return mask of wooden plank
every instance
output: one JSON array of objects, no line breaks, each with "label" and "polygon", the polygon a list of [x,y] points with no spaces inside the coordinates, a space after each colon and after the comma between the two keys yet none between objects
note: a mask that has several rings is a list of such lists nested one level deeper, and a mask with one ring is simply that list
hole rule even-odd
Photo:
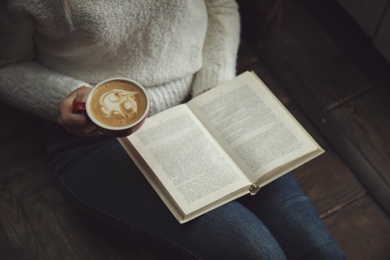
[{"label": "wooden plank", "polygon": [[[74,256],[77,256],[77,259],[94,259],[98,260],[111,259],[126,259],[119,254],[109,243],[105,241],[105,236],[97,231],[85,221],[88,221],[80,217],[71,209],[67,203],[62,203],[53,206],[52,209],[57,219],[58,224],[63,230],[63,240],[67,247],[71,248]],[[128,259],[134,259],[129,253]],[[72,259],[72,257],[67,255],[68,259]]]},{"label": "wooden plank", "polygon": [[258,62],[258,58],[256,54],[248,44],[246,41],[242,40],[240,43],[238,51],[237,63],[236,70],[237,70],[237,74],[239,74],[247,70],[247,67],[257,62]]},{"label": "wooden plank", "polygon": [[345,207],[336,214],[332,214],[324,220],[325,224],[329,228],[330,232],[336,239],[347,255],[349,259],[367,259],[386,260],[390,259],[390,251],[389,247],[390,243],[390,220],[385,214],[368,195],[367,195]]},{"label": "wooden plank", "polygon": [[80,259],[74,252],[73,248],[67,242],[67,234],[62,230],[54,213],[44,200],[39,192],[31,193],[31,194],[30,195],[21,199],[21,205],[27,216],[28,220],[31,224],[33,230],[43,248],[44,253],[53,259]]},{"label": "wooden plank", "polygon": [[336,0],[317,1],[307,0],[296,0],[293,2],[297,5],[310,16],[310,19],[315,20],[338,47],[349,60],[355,64],[370,80],[375,85],[381,83],[389,78],[390,64],[373,46],[373,40],[363,32],[361,28],[351,18]]},{"label": "wooden plank", "polygon": [[[9,242],[19,259],[44,259],[45,255],[43,254],[44,250],[37,236],[34,232],[23,209],[8,186],[0,184],[0,222],[4,232],[4,236],[8,238]],[[9,249],[10,252],[13,249]]]},{"label": "wooden plank", "polygon": [[390,81],[387,85],[383,85],[345,104],[330,112],[326,118],[329,120],[331,116],[336,127],[341,127],[345,136],[353,142],[357,149],[361,151],[364,157],[371,162],[379,173],[383,173],[382,177],[384,182],[390,187],[390,171],[389,169],[390,161],[390,94]]},{"label": "wooden plank", "polygon": [[326,153],[306,164],[294,171],[294,174],[304,190],[317,210],[321,218],[325,218],[328,216],[337,212],[366,194],[366,190],[356,178],[353,173],[335,154],[332,150],[327,149]]},{"label": "wooden plank", "polygon": [[11,242],[9,240],[7,234],[3,228],[2,225],[1,221],[0,224],[0,259],[19,259],[16,252],[15,252]]},{"label": "wooden plank", "polygon": [[41,188],[49,184],[55,185],[55,177],[49,169],[47,163],[43,161],[38,162],[44,158],[36,157],[32,157],[37,161],[31,165],[27,165],[23,168],[17,167],[17,175],[12,178],[7,182],[15,197],[19,200],[29,196],[34,193],[38,192]]},{"label": "wooden plank", "polygon": [[287,89],[293,98],[300,102],[304,102],[310,99],[318,106],[320,111],[322,111],[335,106],[344,100],[347,100],[371,88],[372,83],[364,74],[332,41],[316,22],[311,19],[306,13],[287,1],[282,24],[277,34],[268,43],[257,46],[257,52],[265,63]]},{"label": "wooden plank", "polygon": [[375,88],[375,89],[329,112],[324,118],[323,125],[327,130],[326,135],[337,150],[342,151],[341,155],[347,163],[364,184],[390,215],[390,171],[389,169],[390,161],[390,92],[388,84]]}]

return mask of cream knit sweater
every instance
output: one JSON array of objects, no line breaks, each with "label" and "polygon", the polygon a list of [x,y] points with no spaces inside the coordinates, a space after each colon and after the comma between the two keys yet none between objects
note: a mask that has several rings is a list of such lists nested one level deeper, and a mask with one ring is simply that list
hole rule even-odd
[{"label": "cream knit sweater", "polygon": [[72,31],[66,21],[63,9],[59,0],[7,0],[0,4],[0,100],[47,119],[56,120],[58,103],[71,92],[83,85],[93,85],[109,77],[120,76],[132,78],[145,86],[151,96],[153,104],[153,114],[180,103],[188,94],[196,95],[235,76],[236,55],[239,42],[239,18],[237,5],[234,0],[72,0],[72,20],[76,30]]}]

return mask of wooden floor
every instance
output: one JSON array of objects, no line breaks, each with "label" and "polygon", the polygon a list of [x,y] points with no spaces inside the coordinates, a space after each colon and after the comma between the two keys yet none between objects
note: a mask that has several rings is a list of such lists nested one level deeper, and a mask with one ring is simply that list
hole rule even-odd
[{"label": "wooden floor", "polygon": [[[362,37],[348,23],[336,24],[335,11],[330,9],[332,20],[324,8],[313,7],[309,0],[287,2],[282,26],[270,41],[261,44],[243,41],[240,48],[237,71],[254,70],[321,145],[325,148],[326,153],[296,170],[295,174],[331,233],[338,241],[350,259],[390,259],[390,221],[386,211],[390,202],[386,189],[382,189],[378,181],[379,176],[384,186],[389,184],[390,132],[390,118],[389,65],[380,58],[366,41],[355,41],[356,37]],[[0,259],[165,259],[147,248],[127,243],[105,235],[92,228],[71,210],[59,192],[45,159],[44,130],[39,119],[0,103]]]}]

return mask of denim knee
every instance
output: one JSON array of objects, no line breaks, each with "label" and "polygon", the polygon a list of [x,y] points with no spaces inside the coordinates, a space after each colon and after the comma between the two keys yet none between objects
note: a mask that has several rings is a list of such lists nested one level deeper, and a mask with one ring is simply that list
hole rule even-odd
[{"label": "denim knee", "polygon": [[285,259],[284,253],[280,246],[266,226],[244,206],[237,202],[233,201],[210,212],[188,224],[193,225],[193,228],[199,229],[198,236],[194,239],[194,243],[200,243],[198,248],[203,248],[200,252],[200,259]]}]

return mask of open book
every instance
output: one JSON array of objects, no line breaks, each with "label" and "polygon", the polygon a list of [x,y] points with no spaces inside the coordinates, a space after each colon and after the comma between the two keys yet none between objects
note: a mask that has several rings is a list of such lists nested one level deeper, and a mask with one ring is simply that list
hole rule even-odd
[{"label": "open book", "polygon": [[247,194],[255,194],[260,188],[286,173],[316,157],[324,151],[253,72],[245,72],[234,79],[208,91],[183,104],[174,107],[148,118],[142,127],[132,135],[118,139],[129,155],[179,222],[184,223],[230,201]]}]

